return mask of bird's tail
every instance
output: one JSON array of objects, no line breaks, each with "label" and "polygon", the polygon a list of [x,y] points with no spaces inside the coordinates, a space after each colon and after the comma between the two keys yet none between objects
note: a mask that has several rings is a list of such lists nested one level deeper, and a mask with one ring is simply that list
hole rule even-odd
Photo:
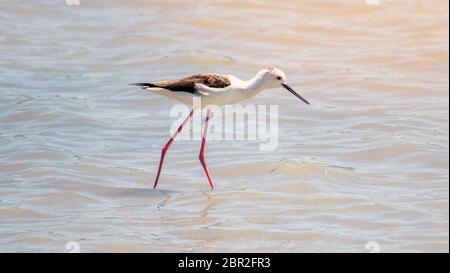
[{"label": "bird's tail", "polygon": [[156,87],[160,87],[156,85],[151,83],[133,83],[129,85],[139,86],[143,88],[143,89],[147,88]]}]

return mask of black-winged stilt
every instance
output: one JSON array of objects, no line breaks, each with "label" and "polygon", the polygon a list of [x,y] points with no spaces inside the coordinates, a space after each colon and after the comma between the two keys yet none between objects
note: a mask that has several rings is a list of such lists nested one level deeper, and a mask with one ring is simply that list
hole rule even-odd
[{"label": "black-winged stilt", "polygon": [[[201,98],[201,105],[207,108],[207,111],[199,158],[212,189],[214,189],[214,184],[206,164],[204,155],[210,112],[207,105],[223,105],[232,104],[253,97],[264,90],[283,87],[308,105],[310,103],[297,93],[290,87],[286,83],[286,77],[283,71],[277,68],[270,67],[260,70],[252,79],[245,81],[240,79],[232,75],[226,75],[215,73],[207,73],[195,75],[176,80],[170,80],[142,83],[136,83],[131,85],[140,86],[145,89],[177,101],[187,105],[192,105],[193,98],[197,97]],[[194,107],[175,133],[163,147],[157,174],[154,184],[154,188],[157,187],[166,154],[173,141],[193,115]]]}]

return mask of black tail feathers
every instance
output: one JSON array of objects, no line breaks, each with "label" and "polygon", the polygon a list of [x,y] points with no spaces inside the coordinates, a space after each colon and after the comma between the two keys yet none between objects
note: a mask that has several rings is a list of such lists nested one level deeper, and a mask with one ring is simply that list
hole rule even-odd
[{"label": "black tail feathers", "polygon": [[150,83],[133,83],[129,85],[139,86],[145,89],[145,88],[154,87],[158,87],[157,85]]}]

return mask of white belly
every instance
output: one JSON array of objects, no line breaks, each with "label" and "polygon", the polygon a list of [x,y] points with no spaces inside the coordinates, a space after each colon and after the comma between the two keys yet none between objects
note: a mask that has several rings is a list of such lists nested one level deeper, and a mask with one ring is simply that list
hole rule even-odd
[{"label": "white belly", "polygon": [[206,95],[198,94],[194,94],[186,92],[175,92],[160,88],[147,88],[151,93],[155,93],[166,97],[172,100],[174,100],[191,107],[193,107],[194,98],[199,98],[202,100],[195,102],[197,103],[201,102],[201,107],[204,107],[208,105],[214,105],[221,106],[235,103],[244,100],[248,99],[256,95],[258,93],[254,92],[230,91],[224,92],[210,93]]}]

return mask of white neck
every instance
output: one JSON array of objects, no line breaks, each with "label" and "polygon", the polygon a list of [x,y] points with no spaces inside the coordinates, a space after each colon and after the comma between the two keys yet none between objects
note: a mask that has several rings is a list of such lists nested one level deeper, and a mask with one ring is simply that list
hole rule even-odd
[{"label": "white neck", "polygon": [[252,92],[259,92],[267,88],[265,85],[265,83],[260,74],[256,74],[254,77],[246,81],[243,81],[244,90]]}]

